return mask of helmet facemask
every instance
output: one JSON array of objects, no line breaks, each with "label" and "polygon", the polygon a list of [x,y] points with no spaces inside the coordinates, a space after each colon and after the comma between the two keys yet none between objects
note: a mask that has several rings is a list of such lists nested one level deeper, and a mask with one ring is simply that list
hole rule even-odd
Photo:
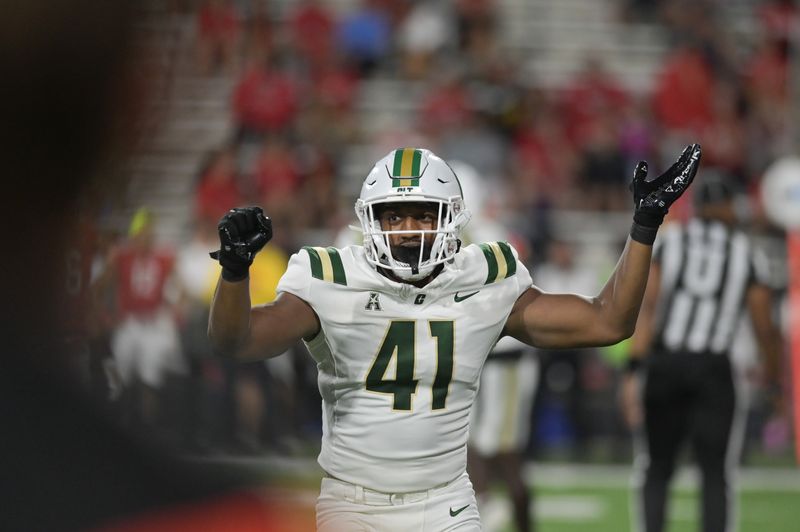
[{"label": "helmet facemask", "polygon": [[[409,282],[422,280],[434,273],[436,267],[452,260],[459,248],[459,231],[469,221],[469,214],[464,205],[461,186],[453,170],[440,158],[428,150],[409,148],[394,150],[377,162],[366,178],[354,208],[362,229],[366,259],[374,267],[389,270],[399,279]],[[397,230],[381,227],[380,213],[388,204],[401,205],[417,205],[424,204],[424,208],[436,216],[435,224],[429,224],[431,229],[415,230]],[[419,237],[420,246],[392,246],[392,238],[399,240],[397,236],[410,234]]]}]

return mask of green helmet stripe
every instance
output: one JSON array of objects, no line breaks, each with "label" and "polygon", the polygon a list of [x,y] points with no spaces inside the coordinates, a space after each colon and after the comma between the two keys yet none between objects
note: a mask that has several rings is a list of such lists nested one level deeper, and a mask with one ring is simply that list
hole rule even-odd
[{"label": "green helmet stripe", "polygon": [[397,176],[401,175],[403,154],[405,150],[401,149],[395,150],[394,160],[392,172],[392,176]]},{"label": "green helmet stripe", "polygon": [[421,150],[409,148],[395,150],[391,174],[393,178],[418,178],[420,175],[420,171],[422,156]]},{"label": "green helmet stripe", "polygon": [[411,172],[412,177],[420,177],[421,154],[421,150],[414,150],[412,155]]}]

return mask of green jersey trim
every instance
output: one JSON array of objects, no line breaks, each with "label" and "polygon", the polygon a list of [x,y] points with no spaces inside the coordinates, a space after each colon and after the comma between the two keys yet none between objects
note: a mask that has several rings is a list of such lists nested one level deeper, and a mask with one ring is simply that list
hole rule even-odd
[{"label": "green jersey trim", "polygon": [[310,260],[310,264],[312,277],[321,280],[346,286],[347,284],[345,272],[342,260],[336,248],[332,247],[327,248],[306,246],[302,248],[308,253]]},{"label": "green jersey trim", "polygon": [[513,253],[509,244],[505,242],[491,242],[478,245],[482,251],[487,262],[488,270],[485,284],[490,284],[507,278],[515,274],[517,266]]}]

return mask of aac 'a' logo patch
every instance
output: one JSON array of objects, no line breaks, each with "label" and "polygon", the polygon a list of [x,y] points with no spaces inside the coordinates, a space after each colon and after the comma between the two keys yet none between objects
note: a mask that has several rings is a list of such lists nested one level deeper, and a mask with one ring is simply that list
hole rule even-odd
[{"label": "aac 'a' logo patch", "polygon": [[374,292],[370,292],[368,301],[365,307],[365,310],[372,311],[380,311],[382,310],[379,298],[379,293]]}]

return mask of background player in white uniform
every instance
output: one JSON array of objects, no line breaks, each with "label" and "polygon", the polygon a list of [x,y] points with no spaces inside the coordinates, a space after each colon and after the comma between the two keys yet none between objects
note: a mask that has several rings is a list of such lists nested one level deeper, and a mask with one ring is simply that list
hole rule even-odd
[{"label": "background player in white uniform", "polygon": [[323,439],[319,462],[326,473],[316,510],[319,530],[480,530],[480,522],[472,489],[465,470],[469,414],[485,357],[498,339],[506,334],[533,346],[557,347],[613,344],[632,334],[647,279],[653,239],[669,205],[684,191],[696,173],[701,150],[694,144],[663,176],[645,183],[646,163],[637,166],[633,189],[637,208],[629,242],[609,282],[596,298],[544,293],[532,286],[530,275],[511,246],[501,241],[460,248],[459,231],[469,221],[458,179],[447,164],[428,150],[408,148],[393,151],[377,163],[365,181],[355,208],[364,234],[364,245],[342,248],[305,248],[293,256],[278,288],[279,296],[272,304],[251,308],[248,290],[248,269],[255,253],[272,237],[271,223],[258,208],[234,209],[219,222],[221,249],[213,254],[223,268],[210,316],[209,335],[215,349],[245,361],[279,355],[302,337],[317,362],[319,387],[323,400]]},{"label": "background player in white uniform", "polygon": [[[505,522],[510,513],[516,530],[523,532],[532,530],[531,497],[529,488],[523,477],[523,453],[530,437],[532,408],[539,377],[539,362],[532,348],[509,336],[500,339],[490,353],[483,368],[478,392],[471,413],[468,449],[468,472],[476,492],[478,507],[484,519],[484,525],[491,529],[493,523]],[[455,160],[450,165],[459,177],[465,200],[470,207],[471,221],[463,236],[465,242],[483,242],[497,240],[525,242],[517,238],[508,227],[509,220],[502,219],[502,207],[506,202],[507,193],[499,180],[482,179],[472,166]],[[506,486],[508,501],[492,495],[490,485],[493,480],[499,480]],[[521,259],[525,262],[526,248],[519,248]],[[510,501],[511,512],[506,509]]]}]

